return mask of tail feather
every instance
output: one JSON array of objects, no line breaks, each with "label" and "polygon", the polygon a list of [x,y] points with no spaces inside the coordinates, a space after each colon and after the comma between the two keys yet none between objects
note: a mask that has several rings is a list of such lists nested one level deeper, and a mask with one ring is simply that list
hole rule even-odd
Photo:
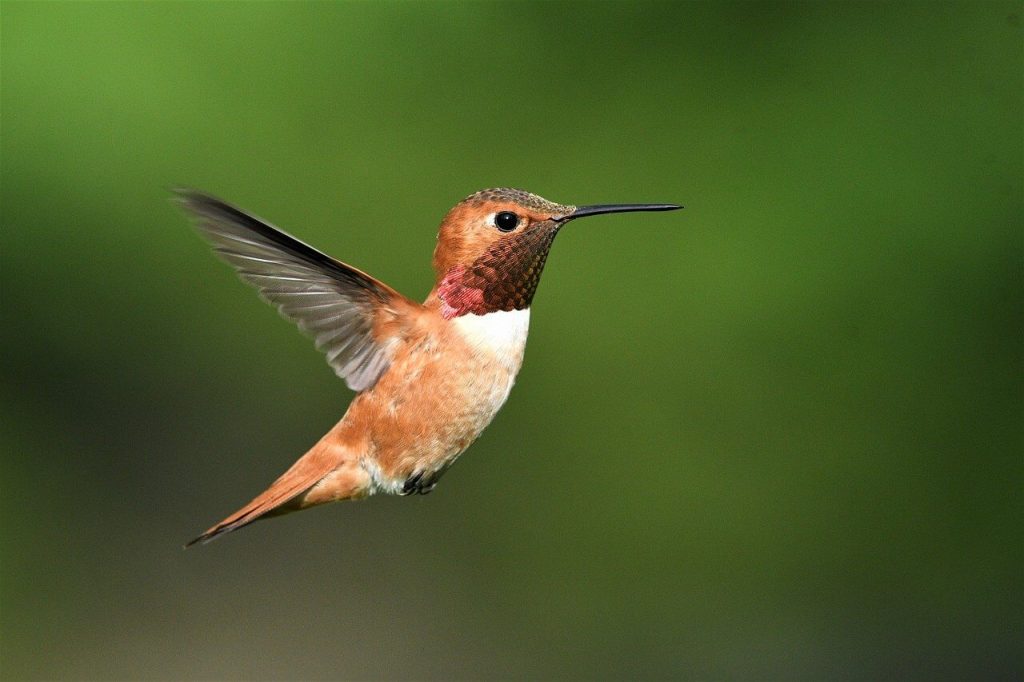
[{"label": "tail feather", "polygon": [[247,505],[205,531],[185,544],[185,548],[197,544],[206,544],[220,536],[243,527],[261,519],[282,515],[291,511],[297,511],[299,507],[289,508],[288,503],[300,496],[302,492],[280,502],[264,501],[262,495],[256,498]]},{"label": "tail feather", "polygon": [[241,528],[260,519],[284,514],[328,502],[365,496],[370,484],[369,477],[353,456],[350,449],[336,442],[329,434],[295,463],[266,490],[240,509],[187,543],[185,549],[197,543],[205,544],[224,534]]}]

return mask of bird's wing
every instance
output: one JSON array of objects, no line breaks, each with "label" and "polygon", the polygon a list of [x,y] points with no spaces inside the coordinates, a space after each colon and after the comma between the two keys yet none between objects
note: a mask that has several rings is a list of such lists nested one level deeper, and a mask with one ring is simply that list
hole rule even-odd
[{"label": "bird's wing", "polygon": [[208,239],[219,256],[235,268],[243,279],[257,288],[261,296],[313,338],[336,373],[355,391],[363,391],[372,387],[391,363],[394,348],[404,326],[404,313],[418,305],[380,281],[322,253],[269,224],[214,197],[191,190],[178,190],[176,199],[194,219],[201,234]]}]

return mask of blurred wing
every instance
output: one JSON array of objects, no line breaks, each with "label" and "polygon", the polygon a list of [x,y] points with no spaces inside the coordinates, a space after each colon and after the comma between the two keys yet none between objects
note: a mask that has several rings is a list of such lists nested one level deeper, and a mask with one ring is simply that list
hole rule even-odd
[{"label": "blurred wing", "polygon": [[263,298],[315,339],[317,348],[325,353],[329,364],[352,390],[361,391],[371,388],[388,367],[392,359],[395,336],[375,338],[374,329],[394,329],[402,310],[413,303],[391,288],[366,274],[322,253],[265,222],[215,198],[198,192],[184,190],[177,192],[179,202],[194,219],[201,234],[209,240],[220,257],[234,267],[243,279],[257,288]]}]

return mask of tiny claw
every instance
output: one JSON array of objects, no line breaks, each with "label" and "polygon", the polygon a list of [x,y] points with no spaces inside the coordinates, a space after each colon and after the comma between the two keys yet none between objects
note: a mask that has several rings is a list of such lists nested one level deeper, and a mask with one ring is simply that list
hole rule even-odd
[{"label": "tiny claw", "polygon": [[414,493],[419,492],[419,483],[424,473],[421,471],[408,478],[403,484],[402,495],[408,495]]}]

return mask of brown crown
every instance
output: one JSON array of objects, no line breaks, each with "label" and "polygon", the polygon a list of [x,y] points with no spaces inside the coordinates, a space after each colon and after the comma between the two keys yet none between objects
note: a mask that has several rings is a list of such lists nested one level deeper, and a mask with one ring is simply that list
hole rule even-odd
[{"label": "brown crown", "polygon": [[523,190],[511,188],[493,188],[481,190],[463,200],[462,204],[470,204],[477,205],[488,202],[512,204],[529,211],[550,216],[571,213],[576,207],[568,205],[560,205]]}]

